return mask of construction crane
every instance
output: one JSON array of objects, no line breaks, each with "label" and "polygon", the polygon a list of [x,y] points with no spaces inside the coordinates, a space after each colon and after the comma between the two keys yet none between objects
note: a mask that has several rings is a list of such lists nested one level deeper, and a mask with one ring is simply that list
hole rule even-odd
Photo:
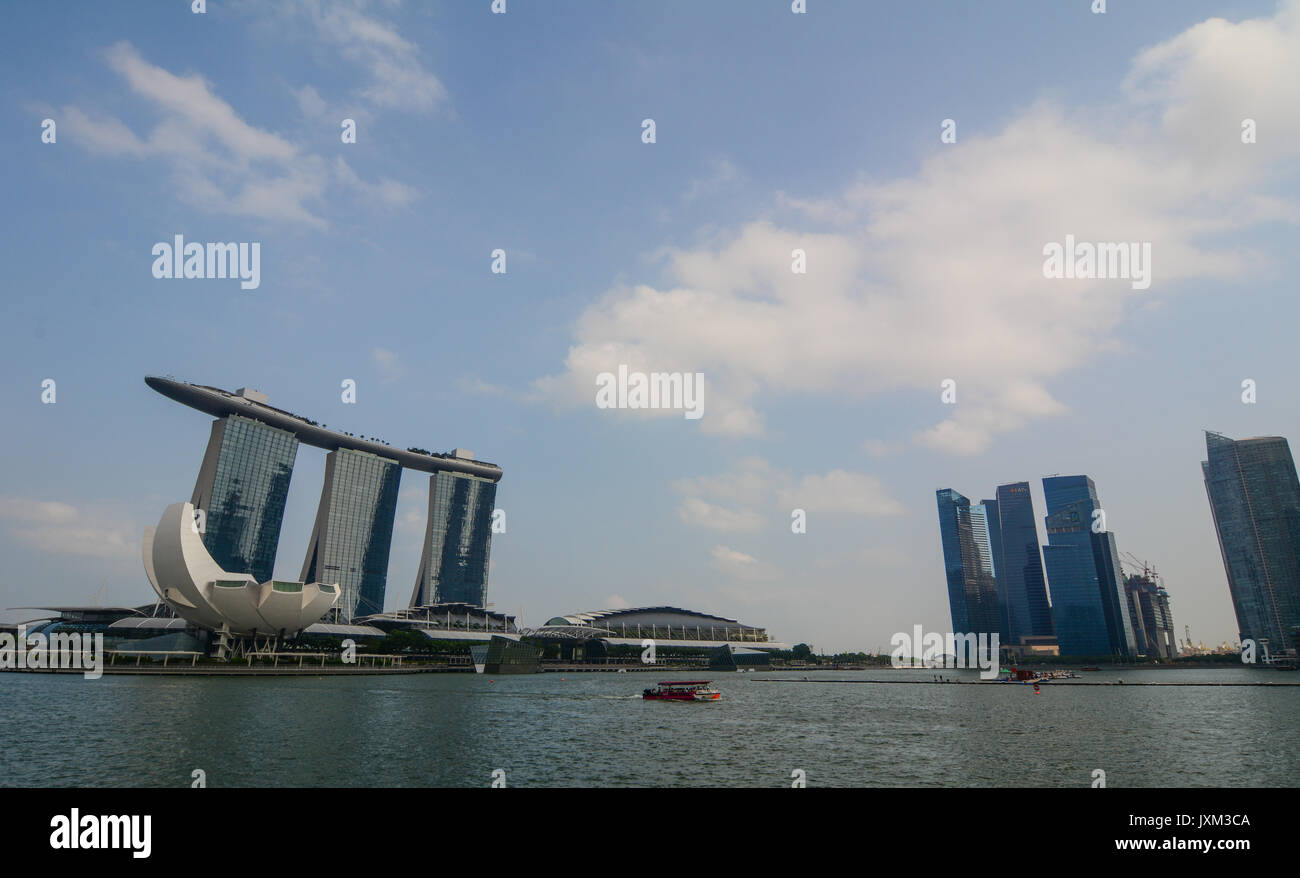
[{"label": "construction crane", "polygon": [[1140,567],[1142,576],[1163,587],[1163,581],[1152,564],[1148,561],[1138,558],[1130,552],[1121,551],[1121,567],[1127,561],[1129,567],[1136,573]]}]

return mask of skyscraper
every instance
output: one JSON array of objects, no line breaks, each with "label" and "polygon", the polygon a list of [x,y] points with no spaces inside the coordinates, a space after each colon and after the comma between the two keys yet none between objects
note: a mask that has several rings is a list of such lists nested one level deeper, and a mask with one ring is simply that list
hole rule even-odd
[{"label": "skyscraper", "polygon": [[1242,641],[1268,639],[1270,654],[1297,649],[1293,629],[1300,625],[1300,483],[1287,439],[1278,436],[1234,440],[1216,433],[1206,432],[1207,460],[1202,462],[1202,469]]},{"label": "skyscraper", "polygon": [[987,509],[983,506],[972,507],[968,498],[951,489],[940,489],[936,494],[952,622],[953,633],[1000,633],[1000,613],[987,522]]},{"label": "skyscraper", "polygon": [[363,451],[341,448],[327,454],[324,484],[313,531],[300,579],[305,582],[321,581],[339,584],[341,593],[337,606],[345,623],[354,617],[384,612],[386,581],[401,471],[397,461]]},{"label": "skyscraper", "polygon": [[1137,654],[1138,648],[1129,612],[1114,535],[1104,528],[1104,517],[1094,483],[1088,476],[1047,477],[1043,481],[1048,513],[1046,523],[1049,545],[1042,547],[1052,594],[1052,608],[1061,655],[1107,655],[1130,656]]},{"label": "skyscraper", "polygon": [[[299,441],[293,433],[233,413],[214,422],[191,502],[201,514],[203,543],[216,562],[227,571],[251,574],[259,583],[271,580],[289,485]],[[241,388],[237,396],[255,400],[262,395]]]},{"label": "skyscraper", "polygon": [[1130,613],[1134,621],[1135,633],[1139,638],[1139,647],[1145,642],[1144,653],[1149,656],[1172,658],[1177,654],[1172,616],[1168,592],[1157,582],[1154,572],[1145,570],[1140,574],[1136,573],[1125,577],[1125,587],[1129,600]]},{"label": "skyscraper", "polygon": [[[434,603],[459,602],[485,607],[496,482],[488,479],[451,472],[438,472],[430,477],[428,520],[420,566],[410,605],[419,606]],[[472,459],[472,454],[458,450],[452,454]]]},{"label": "skyscraper", "polygon": [[1055,633],[1044,572],[1029,483],[1021,482],[998,486],[996,493],[1000,524],[1001,556],[997,566],[998,589],[1007,608],[1007,643],[1019,643],[1025,636],[1048,637]]},{"label": "skyscraper", "polygon": [[975,541],[981,572],[993,580],[998,612],[998,631],[1001,643],[1009,643],[1006,596],[1000,584],[1001,566],[1001,537],[998,506],[996,500],[983,500],[970,506],[972,535]]}]

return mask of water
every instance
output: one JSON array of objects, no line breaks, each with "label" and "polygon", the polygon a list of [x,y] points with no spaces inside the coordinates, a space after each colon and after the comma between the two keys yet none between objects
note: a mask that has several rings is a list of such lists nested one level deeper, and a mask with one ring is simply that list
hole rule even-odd
[{"label": "water", "polygon": [[[796,768],[805,771],[808,786],[1090,786],[1094,769],[1104,769],[1108,786],[1300,786],[1300,687],[1099,687],[1047,683],[1039,696],[1028,686],[818,684],[795,682],[803,673],[709,674],[724,695],[716,704],[643,702],[640,689],[675,673],[548,674],[495,678],[453,674],[329,678],[150,678],[108,675],[94,682],[71,676],[0,673],[0,697],[8,733],[0,750],[0,786],[189,786],[194,769],[204,770],[208,786],[489,786],[495,769],[503,769],[508,786],[788,786]],[[1087,673],[1087,681],[1291,681],[1295,674],[1234,669]],[[811,680],[932,680],[934,671],[807,672]],[[973,681],[976,672],[947,671],[945,675]]]}]

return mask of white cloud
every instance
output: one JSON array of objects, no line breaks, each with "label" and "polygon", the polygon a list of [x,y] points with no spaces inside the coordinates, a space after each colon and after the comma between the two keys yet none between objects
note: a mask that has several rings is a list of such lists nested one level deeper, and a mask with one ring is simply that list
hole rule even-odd
[{"label": "white cloud", "polygon": [[509,391],[506,387],[493,384],[475,376],[462,376],[458,381],[458,387],[464,394],[479,396],[492,396],[496,397],[508,395]]},{"label": "white cloud", "polygon": [[706,175],[691,181],[684,196],[685,201],[693,201],[698,198],[715,195],[735,183],[740,175],[736,167],[726,157],[720,157],[710,162],[708,171]]},{"label": "white cloud", "polygon": [[67,524],[77,520],[77,509],[72,505],[55,501],[40,501],[10,497],[0,497],[0,518],[6,518],[46,524]]},{"label": "white cloud", "polygon": [[398,531],[411,536],[423,535],[426,529],[428,506],[428,489],[416,487],[403,487],[399,493],[398,508],[395,515],[395,526]]},{"label": "white cloud", "polygon": [[604,604],[606,609],[625,609],[630,608],[631,604],[620,594],[614,594],[607,597]]},{"label": "white cloud", "polygon": [[[959,145],[936,146],[913,175],[889,181],[858,180],[829,200],[782,199],[835,230],[815,232],[765,219],[745,223],[726,234],[663,254],[664,283],[615,288],[580,315],[562,373],[538,381],[538,390],[571,404],[590,401],[592,376],[626,362],[636,369],[704,372],[709,392],[700,430],[734,436],[762,434],[764,396],[821,394],[848,400],[866,394],[911,391],[934,400],[933,425],[916,432],[915,441],[939,452],[981,453],[997,435],[1065,410],[1048,389],[1049,379],[1085,364],[1115,343],[1111,335],[1128,314],[1192,278],[1231,279],[1260,264],[1260,256],[1220,241],[1257,222],[1297,219],[1300,211],[1270,195],[1275,174],[1300,151],[1300,5],[1291,2],[1276,17],[1237,24],[1209,21],[1138,55],[1125,88],[1106,106],[1061,106],[1046,102],[1029,107],[997,132],[965,130]],[[1080,241],[1151,242],[1153,286],[1135,291],[1128,280],[1053,280],[1043,278],[1043,246],[1069,235]],[[1264,150],[1240,143],[1240,121],[1252,117],[1271,140]],[[956,407],[940,404],[940,382],[950,377],[959,383]],[[807,274],[791,273],[791,251],[807,253]]]},{"label": "white cloud", "polygon": [[[305,1],[282,4],[281,9],[286,26],[295,26],[305,21],[313,27],[314,34],[336,49],[345,60],[365,71],[367,78],[354,92],[354,97],[368,102],[376,107],[414,113],[429,113],[447,99],[447,92],[438,78],[424,66],[418,46],[400,35],[395,26],[365,13],[372,5],[362,0]],[[323,112],[325,102],[311,85],[295,91],[305,115]]]},{"label": "white cloud", "polygon": [[762,529],[764,522],[763,516],[755,512],[747,510],[737,512],[707,502],[697,497],[686,497],[680,506],[678,512],[682,521],[691,527],[701,527],[724,532],[754,532]]},{"label": "white cloud", "polygon": [[[305,117],[316,120],[320,120],[331,117],[327,103],[313,86],[305,85],[300,88],[292,90],[293,95],[298,103],[300,110]],[[338,116],[337,120],[341,126],[343,116]]]},{"label": "white cloud", "polygon": [[389,383],[405,375],[405,368],[401,365],[398,353],[378,347],[372,350],[372,358],[379,370],[385,383]]},{"label": "white cloud", "polygon": [[334,175],[340,183],[353,189],[369,202],[377,202],[389,207],[399,207],[410,203],[418,198],[418,192],[412,187],[389,178],[380,178],[376,183],[369,183],[360,178],[340,156],[334,159]]},{"label": "white cloud", "polygon": [[782,492],[785,504],[792,508],[802,508],[810,512],[838,512],[867,516],[891,516],[903,513],[903,506],[889,495],[888,491],[876,476],[862,473],[851,473],[839,468],[822,475],[807,475],[795,486]]},{"label": "white cloud", "polygon": [[[372,184],[359,178],[341,157],[331,160],[305,152],[284,137],[249,124],[198,73],[182,77],[145,61],[130,43],[119,42],[104,53],[108,65],[160,118],[146,136],[138,135],[122,121],[101,112],[90,113],[72,105],[60,111],[76,142],[90,151],[107,156],[163,160],[170,169],[172,183],[180,200],[207,211],[325,227],[319,209],[333,186],[358,192],[366,202],[399,207],[416,198],[414,189],[384,177]],[[300,93],[300,101],[311,97]]]},{"label": "white cloud", "polygon": [[776,468],[760,457],[748,457],[737,462],[730,471],[717,475],[680,480],[672,487],[684,496],[677,513],[687,525],[728,533],[751,533],[761,531],[765,525],[789,526],[792,509],[800,508],[810,513],[841,513],[874,517],[899,515],[903,510],[876,476],[836,469],[823,474],[808,474],[797,478],[790,473]]},{"label": "white cloud", "polygon": [[878,439],[867,439],[862,444],[863,451],[873,457],[879,458],[889,456],[901,452],[903,448],[902,442],[890,442]]},{"label": "white cloud", "polygon": [[712,563],[715,568],[733,578],[744,580],[759,580],[772,578],[775,571],[771,566],[749,555],[724,545],[715,545],[711,551]]},{"label": "white cloud", "polygon": [[125,559],[140,553],[140,546],[130,524],[113,515],[94,513],[84,514],[75,505],[54,501],[43,501],[12,497],[0,497],[0,518],[14,522],[6,529],[9,535],[23,544],[42,552],[66,556],[70,555],[109,559]]}]

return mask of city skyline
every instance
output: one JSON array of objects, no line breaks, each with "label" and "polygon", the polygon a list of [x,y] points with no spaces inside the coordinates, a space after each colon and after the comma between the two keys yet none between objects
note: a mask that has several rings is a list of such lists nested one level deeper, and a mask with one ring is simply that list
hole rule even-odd
[{"label": "city skyline", "polygon": [[[212,428],[139,386],[139,375],[171,372],[229,388],[258,387],[278,406],[395,443],[360,449],[383,457],[451,441],[511,470],[493,500],[508,516],[485,561],[491,601],[534,622],[575,607],[684,606],[761,623],[776,637],[833,651],[885,649],[893,632],[949,626],[944,564],[935,549],[933,492],[938,485],[994,486],[1062,471],[1087,474],[1103,487],[1109,527],[1167,578],[1179,629],[1211,645],[1235,639],[1238,626],[1200,469],[1205,428],[1235,436],[1300,436],[1293,376],[1296,166],[1300,135],[1300,3],[1264,1],[1121,4],[1102,16],[1065,4],[934,7],[817,4],[805,15],[726,0],[700,8],[685,30],[656,3],[519,5],[496,17],[474,5],[356,3],[327,15],[315,4],[210,3],[211,10],[18,6],[0,39],[10,121],[0,138],[21,218],[0,244],[10,274],[0,397],[10,418],[0,499],[1,607],[147,601],[138,559],[139,534],[194,486],[196,459]],[[328,454],[296,454],[272,576],[297,580],[313,548]],[[383,609],[404,607],[428,547],[429,481],[409,475],[398,484]],[[596,406],[597,375],[631,373],[704,375],[701,417]],[[1045,274],[1045,248],[1078,242],[1136,242],[1143,278]],[[157,247],[208,241],[201,271],[156,275]],[[207,260],[214,245],[250,262],[247,282]],[[1038,545],[1047,544],[1042,500],[1029,502]]]},{"label": "city skyline", "polygon": [[[1195,648],[1192,642],[1179,645],[1173,630],[1171,597],[1148,563],[1124,552],[1130,572],[1126,574],[1115,534],[1107,529],[1105,514],[1094,481],[1086,475],[1064,476],[1043,477],[1047,542],[1039,546],[1032,514],[1032,493],[1027,481],[997,486],[996,499],[974,504],[952,488],[937,491],[942,556],[945,562],[952,632],[997,633],[1003,645],[1054,643],[1062,656],[1173,657]],[[1297,498],[1294,515],[1300,516],[1300,502]]]}]

